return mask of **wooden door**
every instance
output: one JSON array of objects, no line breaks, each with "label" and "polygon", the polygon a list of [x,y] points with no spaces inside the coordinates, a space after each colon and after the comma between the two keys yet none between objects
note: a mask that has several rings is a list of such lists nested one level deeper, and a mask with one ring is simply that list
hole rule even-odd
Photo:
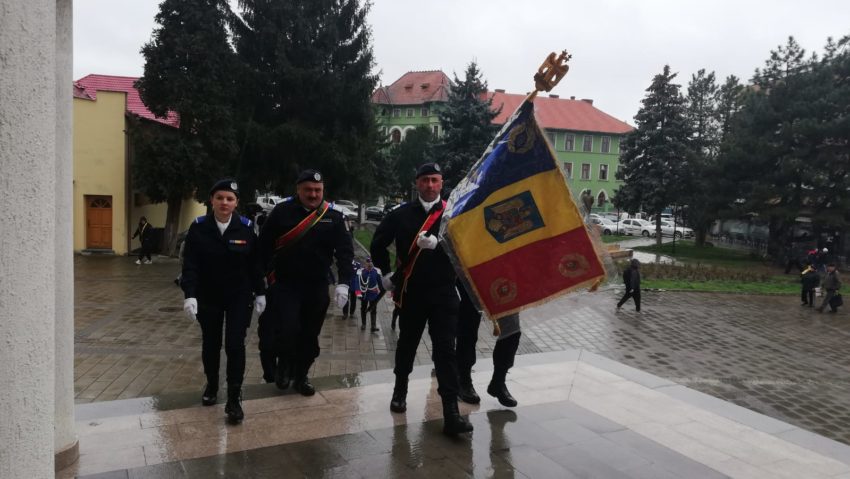
[{"label": "wooden door", "polygon": [[86,212],[87,232],[86,236],[87,248],[92,249],[112,249],[112,196],[86,196]]}]

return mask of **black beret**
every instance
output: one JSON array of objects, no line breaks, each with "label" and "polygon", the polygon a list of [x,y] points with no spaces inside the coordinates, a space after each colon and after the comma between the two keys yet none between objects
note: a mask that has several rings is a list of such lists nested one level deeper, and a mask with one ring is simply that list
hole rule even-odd
[{"label": "black beret", "polygon": [[442,176],[442,171],[437,163],[426,163],[422,165],[417,169],[416,177],[417,179],[423,175],[427,175],[438,174]]},{"label": "black beret", "polygon": [[323,176],[318,170],[308,169],[301,172],[298,177],[296,183],[296,185],[306,181],[322,183],[323,181]]},{"label": "black beret", "polygon": [[220,190],[229,191],[234,193],[238,199],[240,195],[237,183],[235,179],[222,179],[214,184],[210,191],[210,196],[213,196],[215,192]]}]

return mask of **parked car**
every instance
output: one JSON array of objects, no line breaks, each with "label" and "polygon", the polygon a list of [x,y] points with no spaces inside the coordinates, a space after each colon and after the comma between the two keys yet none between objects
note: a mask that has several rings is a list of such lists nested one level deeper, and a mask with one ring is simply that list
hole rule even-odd
[{"label": "parked car", "polygon": [[366,208],[366,219],[369,220],[379,221],[383,219],[386,214],[383,207],[378,206],[370,206]]},{"label": "parked car", "polygon": [[357,211],[359,210],[359,205],[349,200],[337,200],[333,202],[337,205],[343,206],[348,208],[356,212]]},{"label": "parked car", "polygon": [[641,235],[645,237],[649,237],[654,235],[655,228],[653,224],[648,221],[639,219],[626,219],[619,222],[621,231],[628,235]]},{"label": "parked car", "polygon": [[354,210],[347,206],[341,205],[334,201],[333,206],[334,209],[341,212],[347,218],[353,221],[358,221],[358,213]]},{"label": "parked car", "polygon": [[661,232],[662,236],[675,236],[675,238],[691,238],[695,235],[693,229],[678,225],[676,225],[674,231],[674,226],[672,222],[662,221],[661,224]]},{"label": "parked car", "polygon": [[264,211],[269,212],[273,209],[275,205],[284,199],[279,196],[267,195],[257,197],[257,203]]},{"label": "parked car", "polygon": [[592,224],[599,225],[603,235],[610,235],[618,232],[618,227],[617,223],[606,218],[600,217],[595,218],[590,218],[590,223]]}]

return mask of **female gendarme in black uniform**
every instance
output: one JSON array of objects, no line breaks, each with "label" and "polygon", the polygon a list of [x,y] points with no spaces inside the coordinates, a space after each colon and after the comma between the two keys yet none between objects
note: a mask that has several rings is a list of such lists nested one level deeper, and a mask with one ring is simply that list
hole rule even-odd
[{"label": "female gendarme in black uniform", "polygon": [[257,246],[257,238],[251,221],[234,213],[240,196],[237,183],[232,179],[218,181],[209,192],[213,213],[199,217],[191,224],[186,238],[181,283],[185,295],[184,310],[190,318],[198,321],[202,330],[202,360],[207,382],[202,398],[203,405],[216,404],[219,381],[219,368],[223,329],[225,351],[227,358],[227,400],[225,411],[229,422],[238,423],[245,417],[241,405],[241,388],[245,367],[245,335],[250,322],[252,305],[260,312],[265,308],[264,284]]}]

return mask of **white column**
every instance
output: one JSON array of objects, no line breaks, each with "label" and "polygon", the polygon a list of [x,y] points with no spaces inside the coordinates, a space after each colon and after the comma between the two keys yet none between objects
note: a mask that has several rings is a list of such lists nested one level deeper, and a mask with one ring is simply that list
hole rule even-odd
[{"label": "white column", "polygon": [[55,222],[56,108],[56,0],[2,2],[0,9],[0,226],[0,371],[0,478],[54,478],[54,354],[55,278],[53,264],[55,260]]},{"label": "white column", "polygon": [[72,150],[73,146],[72,129],[73,116],[72,105],[72,62],[73,58],[72,15],[72,0],[56,0],[56,104],[55,221],[55,390],[54,394],[55,408],[54,437],[56,468],[61,469],[75,462],[78,457],[78,445],[74,425],[74,344],[73,245],[73,165]]}]

